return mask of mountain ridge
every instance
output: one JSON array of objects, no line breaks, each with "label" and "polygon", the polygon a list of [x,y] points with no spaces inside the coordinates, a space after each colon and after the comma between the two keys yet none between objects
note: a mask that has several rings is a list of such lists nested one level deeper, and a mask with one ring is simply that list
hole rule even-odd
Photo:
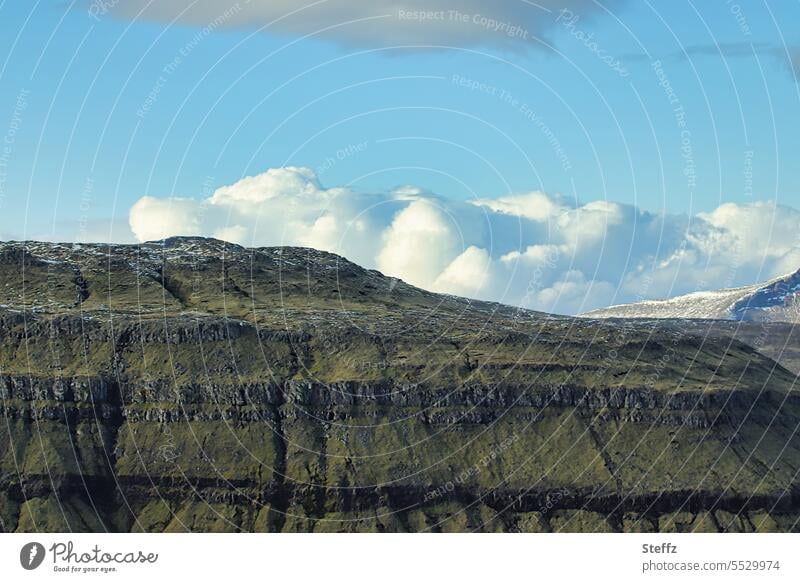
[{"label": "mountain ridge", "polygon": [[197,238],[141,245],[62,245],[37,242],[0,244],[0,400],[6,447],[0,447],[0,529],[15,531],[793,531],[800,520],[800,448],[797,376],[737,339],[664,328],[555,316],[423,291],[325,252],[302,249],[250,249]]}]

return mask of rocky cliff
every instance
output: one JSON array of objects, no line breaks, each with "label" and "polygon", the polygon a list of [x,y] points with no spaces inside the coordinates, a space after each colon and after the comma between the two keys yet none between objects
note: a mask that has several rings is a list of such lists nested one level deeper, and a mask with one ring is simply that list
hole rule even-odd
[{"label": "rocky cliff", "polygon": [[724,320],[742,322],[761,322],[772,323],[779,322],[791,324],[800,323],[800,270],[759,283],[743,287],[695,292],[663,300],[645,300],[635,303],[616,305],[587,312],[583,316],[597,319],[604,318],[694,319]]},{"label": "rocky cliff", "polygon": [[330,254],[299,248],[247,249],[213,240],[182,238],[135,246],[0,243],[0,529],[10,531],[797,531],[800,514],[800,406],[795,375],[751,347],[725,336],[700,336],[678,328],[658,328],[558,317],[425,292]]}]

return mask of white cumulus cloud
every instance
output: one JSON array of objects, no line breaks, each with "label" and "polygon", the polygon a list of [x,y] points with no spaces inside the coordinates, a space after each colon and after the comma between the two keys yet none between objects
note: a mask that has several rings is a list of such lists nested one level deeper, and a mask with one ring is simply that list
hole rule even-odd
[{"label": "white cumulus cloud", "polygon": [[748,284],[800,269],[800,210],[765,202],[742,205],[727,203],[709,212],[693,216],[656,214],[628,205],[601,200],[578,205],[540,191],[464,202],[445,199],[410,185],[384,193],[361,193],[347,188],[325,188],[311,169],[298,167],[275,168],[219,189],[206,199],[142,197],[129,211],[131,232],[142,242],[174,235],[206,235],[249,246],[291,245],[307,246],[338,253],[358,263],[434,291],[469,296],[558,313],[573,313],[645,298],[662,298],[699,290]]},{"label": "white cumulus cloud", "polygon": [[428,200],[415,200],[398,213],[384,232],[382,247],[376,258],[378,268],[388,275],[402,278],[415,285],[431,288],[440,274],[447,268],[449,262],[457,256],[459,250],[457,233],[445,214]]},{"label": "white cumulus cloud", "polygon": [[496,281],[493,275],[494,268],[492,260],[486,249],[470,246],[445,267],[437,277],[432,287],[435,290],[475,298],[493,298],[494,294],[493,285]]}]

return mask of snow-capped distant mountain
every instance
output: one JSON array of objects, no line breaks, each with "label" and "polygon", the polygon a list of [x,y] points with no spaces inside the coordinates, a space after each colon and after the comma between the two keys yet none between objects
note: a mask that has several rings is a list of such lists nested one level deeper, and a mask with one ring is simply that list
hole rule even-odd
[{"label": "snow-capped distant mountain", "polygon": [[761,283],[744,287],[691,293],[666,300],[649,300],[631,304],[617,305],[584,313],[581,317],[600,318],[713,319],[740,321],[766,321],[800,323],[800,271]]}]

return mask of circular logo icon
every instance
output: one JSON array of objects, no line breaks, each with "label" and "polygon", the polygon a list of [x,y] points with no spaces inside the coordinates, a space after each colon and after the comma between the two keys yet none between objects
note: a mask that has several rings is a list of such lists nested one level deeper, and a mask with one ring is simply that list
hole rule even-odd
[{"label": "circular logo icon", "polygon": [[33,570],[40,566],[45,557],[45,549],[43,545],[37,542],[30,542],[23,546],[20,552],[20,562],[23,568],[27,570]]}]

